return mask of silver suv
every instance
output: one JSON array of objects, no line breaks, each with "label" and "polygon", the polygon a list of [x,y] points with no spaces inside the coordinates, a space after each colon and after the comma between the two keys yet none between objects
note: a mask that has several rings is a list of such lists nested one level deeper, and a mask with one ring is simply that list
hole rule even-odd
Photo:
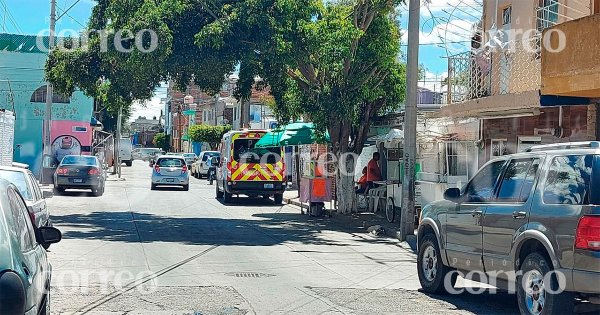
[{"label": "silver suv", "polygon": [[600,303],[600,141],[536,146],[523,153],[505,156],[488,162],[462,189],[452,188],[445,192],[445,200],[434,202],[423,208],[419,221],[418,234],[418,276],[423,289],[431,293],[451,293],[457,291],[454,286],[458,275],[470,280],[488,283],[503,290],[516,291],[521,314],[568,314],[574,311],[575,297],[586,299],[593,303]]}]

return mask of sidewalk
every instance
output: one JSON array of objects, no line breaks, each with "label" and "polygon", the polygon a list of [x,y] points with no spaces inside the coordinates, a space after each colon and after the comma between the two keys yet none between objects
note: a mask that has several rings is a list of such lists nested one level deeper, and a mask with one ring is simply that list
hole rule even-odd
[{"label": "sidewalk", "polygon": [[[394,223],[389,223],[386,218],[378,213],[376,214],[369,212],[346,214],[341,214],[334,211],[327,211],[333,215],[329,220],[336,224],[353,229],[360,230],[358,232],[369,233],[377,235],[377,232],[372,232],[375,226],[380,226],[382,229],[381,234],[390,238],[399,239],[399,223],[397,218]],[[309,205],[300,203],[298,191],[294,190],[284,192],[284,203],[303,208],[305,212]],[[416,235],[415,237],[411,237],[406,241],[400,243],[400,246],[416,252]],[[326,208],[330,208],[330,203],[325,203]]]}]

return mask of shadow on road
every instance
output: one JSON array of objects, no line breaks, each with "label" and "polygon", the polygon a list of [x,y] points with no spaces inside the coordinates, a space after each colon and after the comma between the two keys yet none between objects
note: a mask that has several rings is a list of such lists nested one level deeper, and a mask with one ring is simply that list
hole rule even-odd
[{"label": "shadow on road", "polygon": [[[168,242],[197,245],[270,246],[290,242],[318,245],[349,246],[347,243],[335,241],[322,235],[324,231],[334,231],[353,232],[353,230],[333,224],[327,218],[310,218],[306,215],[285,213],[255,214],[255,220],[166,216],[134,212],[93,212],[88,214],[56,215],[52,217],[53,223],[62,230],[64,239],[94,239],[107,241],[128,242]],[[377,239],[364,239],[357,237],[356,241],[367,241],[371,243],[381,243],[392,244],[391,240]],[[354,232],[360,232],[358,228]]]},{"label": "shadow on road", "polygon": [[457,310],[462,310],[478,314],[519,314],[519,310],[516,295],[502,291],[492,292],[487,290],[479,294],[470,293],[466,291],[459,294],[437,295],[430,294],[422,292],[426,295],[437,300],[444,301],[455,306]]}]

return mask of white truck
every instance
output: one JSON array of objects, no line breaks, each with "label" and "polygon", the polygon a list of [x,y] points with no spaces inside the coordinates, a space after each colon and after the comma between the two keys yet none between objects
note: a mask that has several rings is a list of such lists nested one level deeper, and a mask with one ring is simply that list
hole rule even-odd
[{"label": "white truck", "polygon": [[119,158],[121,161],[121,163],[125,163],[125,165],[129,167],[132,166],[133,156],[132,158],[133,145],[130,139],[128,138],[121,138],[119,142]]}]

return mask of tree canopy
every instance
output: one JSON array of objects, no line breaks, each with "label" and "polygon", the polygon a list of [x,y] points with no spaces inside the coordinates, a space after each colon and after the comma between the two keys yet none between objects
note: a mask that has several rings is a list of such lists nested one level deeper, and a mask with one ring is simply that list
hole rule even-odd
[{"label": "tree canopy", "polygon": [[[104,32],[91,32],[86,46],[52,51],[46,65],[46,75],[59,93],[70,94],[77,88],[115,108],[129,104],[134,100],[149,98],[162,81],[173,81],[179,90],[185,90],[186,85],[193,83],[210,94],[218,93],[227,75],[237,71],[239,75],[235,97],[241,100],[248,100],[255,85],[268,86],[274,99],[273,108],[281,123],[302,119],[314,122],[320,132],[329,131],[334,151],[338,156],[346,152],[360,153],[367,138],[371,120],[379,113],[397,107],[405,97],[405,66],[400,60],[400,31],[395,8],[402,0],[124,0],[98,0],[87,28]],[[352,162],[344,166],[349,172],[355,166]],[[152,51],[153,39],[158,42]]]},{"label": "tree canopy", "polygon": [[224,134],[231,130],[231,126],[228,125],[224,126],[195,125],[194,125],[189,128],[189,136],[192,142],[203,142],[208,143],[214,148],[221,140]]}]

